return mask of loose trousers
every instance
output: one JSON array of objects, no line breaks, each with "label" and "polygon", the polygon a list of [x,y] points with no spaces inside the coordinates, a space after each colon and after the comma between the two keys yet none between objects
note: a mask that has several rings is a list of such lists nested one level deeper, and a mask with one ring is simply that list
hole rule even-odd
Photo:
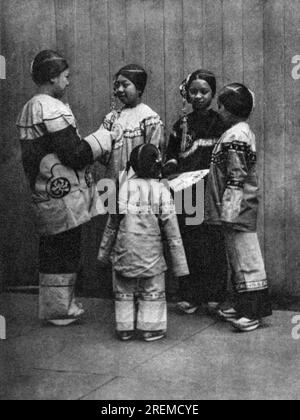
[{"label": "loose trousers", "polygon": [[166,332],[167,328],[167,307],[165,291],[165,273],[153,277],[145,278],[125,278],[114,270],[113,277],[113,281],[115,297],[116,330],[120,332],[125,331],[133,331],[136,329],[145,332],[162,331]]},{"label": "loose trousers", "polygon": [[72,310],[75,300],[74,292],[77,275],[80,265],[81,235],[81,227],[61,233],[62,234],[41,237],[39,249],[39,266],[40,276],[39,284],[40,288],[39,297],[39,318],[42,320],[51,320],[68,318],[69,314]]},{"label": "loose trousers", "polygon": [[252,319],[258,319],[272,315],[271,303],[269,297],[267,276],[257,234],[256,232],[243,232],[230,229],[225,229],[225,236],[226,246],[230,264],[232,271],[232,277],[233,283],[236,293],[236,309],[240,317],[246,317]]}]

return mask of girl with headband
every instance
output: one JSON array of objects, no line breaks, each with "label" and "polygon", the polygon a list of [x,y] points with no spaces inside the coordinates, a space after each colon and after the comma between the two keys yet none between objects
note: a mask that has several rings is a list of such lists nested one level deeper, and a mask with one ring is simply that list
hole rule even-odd
[{"label": "girl with headband", "polygon": [[142,144],[149,143],[153,144],[161,150],[164,150],[165,141],[164,134],[164,128],[159,115],[148,106],[142,102],[142,98],[147,82],[147,74],[141,66],[134,64],[130,64],[120,69],[116,74],[114,78],[114,96],[118,98],[124,106],[118,111],[114,109],[106,116],[103,123],[103,127],[108,130],[116,133],[116,138],[106,171],[106,177],[114,179],[119,178],[119,173],[125,169],[131,153],[134,148]]},{"label": "girl with headband", "polygon": [[235,305],[231,308],[218,310],[218,314],[222,319],[231,321],[233,326],[238,330],[244,332],[253,331],[260,327],[262,318],[270,316],[272,312],[269,296],[267,276],[257,235],[257,217],[259,201],[259,191],[256,170],[256,139],[247,122],[254,107],[254,95],[245,85],[234,83],[223,88],[218,96],[219,114],[223,121],[227,130],[220,139],[213,152],[212,160],[206,193],[206,222],[215,225],[222,225],[224,229],[227,251],[232,273],[233,282],[236,293]]},{"label": "girl with headband", "polygon": [[55,51],[44,50],[35,57],[31,67],[31,75],[38,88],[38,93],[26,103],[18,118],[17,125],[19,131],[22,151],[23,166],[30,185],[33,205],[35,211],[38,231],[40,235],[39,254],[39,282],[40,286],[39,305],[39,318],[57,325],[67,325],[77,320],[84,312],[81,305],[77,304],[74,297],[74,290],[77,276],[80,266],[81,226],[97,215],[96,206],[97,196],[89,166],[97,159],[106,164],[112,149],[112,136],[110,132],[102,128],[83,139],[78,132],[75,118],[69,106],[64,103],[62,99],[69,84],[69,67],[66,59]]},{"label": "girl with headband", "polygon": [[[224,129],[223,125],[216,111],[211,108],[212,101],[216,92],[216,77],[209,71],[200,69],[195,71],[185,79],[180,88],[184,103],[184,116],[175,123],[166,153],[167,161],[164,168],[165,175],[188,172],[206,169],[210,167],[211,154]],[[187,216],[183,214],[178,217],[190,271],[190,275],[180,282],[180,301],[177,308],[183,313],[192,314],[197,311],[201,304],[211,313],[226,299],[227,274],[227,263],[223,233],[219,227],[205,225],[187,226],[185,222]],[[192,105],[193,111],[186,116],[186,102]]]}]

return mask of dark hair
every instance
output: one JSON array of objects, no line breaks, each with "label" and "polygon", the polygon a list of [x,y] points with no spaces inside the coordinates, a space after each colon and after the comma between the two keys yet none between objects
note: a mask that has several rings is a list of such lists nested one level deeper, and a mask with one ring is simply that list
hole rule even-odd
[{"label": "dark hair", "polygon": [[247,87],[242,84],[238,83],[233,83],[224,87],[221,91],[218,98],[219,102],[224,105],[225,109],[233,115],[241,118],[248,119],[253,109],[254,105],[254,99],[253,95]]},{"label": "dark hair", "polygon": [[69,68],[67,61],[58,53],[54,51],[50,50],[43,50],[36,56],[32,63],[31,68],[31,72],[33,80],[36,84],[41,85],[45,83],[50,82],[52,78],[58,77],[61,73]]},{"label": "dark hair", "polygon": [[121,75],[125,77],[131,81],[141,93],[143,93],[145,89],[147,82],[148,76],[144,68],[136,64],[129,64],[122,68],[117,72],[115,76],[115,82],[119,75]]},{"label": "dark hair", "polygon": [[130,165],[138,176],[138,177],[143,178],[158,178],[160,175],[162,166],[161,164],[160,153],[157,147],[150,143],[148,143],[136,147],[133,150],[130,157]]},{"label": "dark hair", "polygon": [[186,83],[187,99],[189,99],[189,90],[192,83],[194,81],[198,79],[205,80],[209,85],[212,91],[213,98],[215,96],[216,92],[216,78],[214,74],[210,71],[201,69],[199,69],[194,72],[193,72],[189,78]]}]

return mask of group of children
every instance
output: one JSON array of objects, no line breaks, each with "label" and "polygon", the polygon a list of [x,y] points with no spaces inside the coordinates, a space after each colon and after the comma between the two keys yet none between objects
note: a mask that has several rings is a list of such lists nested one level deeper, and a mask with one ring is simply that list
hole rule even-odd
[{"label": "group of children", "polygon": [[[172,274],[180,279],[181,298],[177,306],[182,313],[192,314],[204,303],[210,312],[231,323],[238,331],[253,331],[261,325],[261,319],[272,314],[267,279],[256,231],[258,196],[255,137],[247,122],[254,106],[254,96],[248,88],[238,83],[231,84],[222,89],[218,97],[218,113],[210,108],[216,92],[216,78],[210,71],[199,70],[188,76],[181,86],[180,91],[185,101],[192,105],[193,111],[175,124],[166,150],[163,124],[158,114],[141,101],[147,81],[147,73],[138,65],[126,65],[114,77],[114,93],[124,106],[108,114],[97,131],[83,139],[80,135],[71,108],[61,101],[69,84],[69,67],[67,61],[57,52],[46,50],[39,53],[32,63],[31,74],[40,91],[24,107],[18,119],[24,169],[29,180],[40,238],[39,264],[40,274],[39,317],[56,325],[67,325],[77,320],[83,313],[83,308],[75,301],[74,288],[80,265],[80,242],[82,225],[97,215],[97,194],[90,168],[96,160],[106,166],[106,176],[117,182],[118,214],[109,216],[99,253],[100,262],[112,262],[117,335],[123,341],[131,340],[138,334],[148,343],[165,337],[167,330],[167,310],[165,290],[165,274],[168,269],[164,249],[167,245]],[[187,227],[182,216],[177,215],[172,195],[164,183],[159,182],[162,177],[209,168],[209,174],[205,182],[205,222],[199,226]],[[236,299],[233,307],[222,306],[226,298],[228,261],[231,269]],[[116,181],[126,178],[126,188],[124,183]],[[153,196],[159,205],[153,206]]]}]

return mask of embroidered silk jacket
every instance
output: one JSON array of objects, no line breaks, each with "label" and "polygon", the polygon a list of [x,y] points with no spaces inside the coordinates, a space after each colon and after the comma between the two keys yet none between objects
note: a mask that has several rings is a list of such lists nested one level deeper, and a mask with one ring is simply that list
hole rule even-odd
[{"label": "embroidered silk jacket", "polygon": [[256,171],[256,145],[255,136],[247,123],[242,122],[227,130],[220,139],[213,152],[211,166],[206,190],[205,203],[205,219],[207,223],[214,224],[226,224],[237,230],[244,231],[255,232],[257,227],[257,218],[259,199],[259,194],[258,181]]},{"label": "embroidered silk jacket", "polygon": [[205,117],[199,118],[199,115],[194,111],[187,116],[187,137],[185,146],[182,143],[182,129],[183,125],[182,118],[176,122],[171,133],[166,154],[166,161],[173,160],[177,162],[177,171],[178,173],[209,169],[213,150],[219,139],[224,132],[224,127],[218,114],[214,110],[210,109]]},{"label": "embroidered silk jacket", "polygon": [[119,211],[121,215],[118,222],[116,217],[111,217],[104,233],[99,254],[100,261],[106,261],[109,257],[110,251],[114,270],[125,277],[134,278],[142,278],[155,276],[167,271],[167,266],[164,254],[163,239],[169,250],[172,263],[172,268],[174,275],[179,277],[189,274],[186,257],[178,224],[175,207],[169,189],[162,183],[155,180],[138,179],[135,175],[127,184],[120,189],[119,198]]},{"label": "embroidered silk jacket", "polygon": [[90,165],[97,159],[106,164],[110,155],[112,147],[111,133],[103,129],[99,130],[83,140],[78,133],[75,119],[70,107],[59,100],[45,94],[37,94],[24,107],[18,118],[17,125],[19,130],[22,152],[23,166],[31,187],[33,206],[35,211],[38,231],[42,235],[54,235],[74,228],[88,221],[97,214],[96,203],[98,197],[90,170]]}]

